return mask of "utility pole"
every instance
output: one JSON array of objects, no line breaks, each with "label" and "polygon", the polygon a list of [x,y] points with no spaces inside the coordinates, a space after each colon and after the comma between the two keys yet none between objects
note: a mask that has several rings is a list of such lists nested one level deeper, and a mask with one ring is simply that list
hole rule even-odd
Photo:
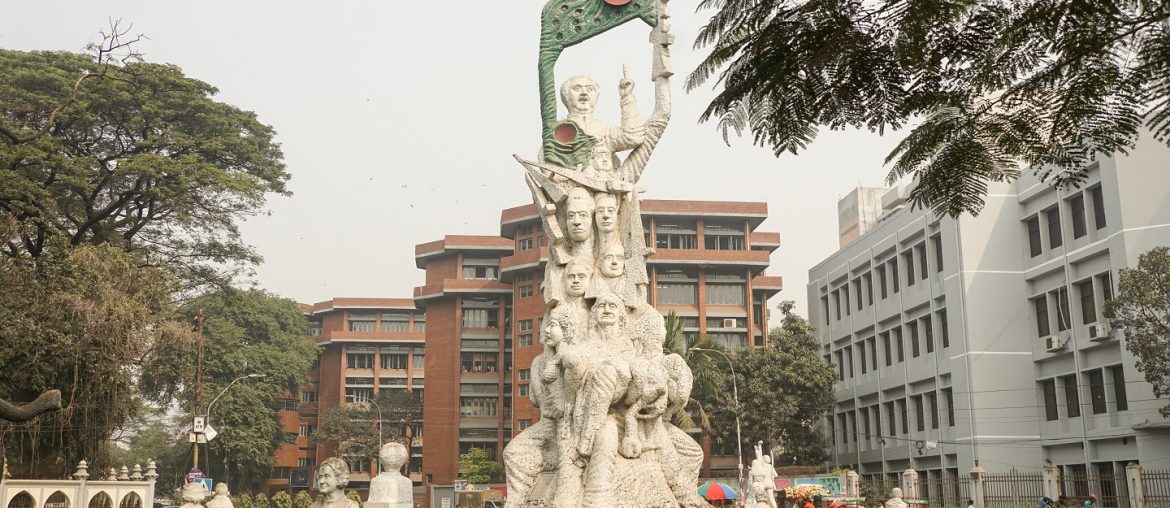
[{"label": "utility pole", "polygon": [[193,402],[192,406],[193,410],[192,431],[190,435],[190,440],[193,446],[193,474],[198,468],[198,441],[203,432],[203,428],[206,423],[206,418],[198,415],[198,409],[201,405],[201,399],[203,368],[204,346],[203,330],[204,326],[204,315],[201,308],[194,317],[194,330],[196,334],[196,365],[195,372]]}]

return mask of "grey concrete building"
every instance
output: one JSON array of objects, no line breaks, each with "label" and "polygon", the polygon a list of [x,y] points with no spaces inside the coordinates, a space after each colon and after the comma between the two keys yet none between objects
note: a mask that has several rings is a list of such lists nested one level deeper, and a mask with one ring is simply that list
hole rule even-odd
[{"label": "grey concrete building", "polygon": [[1135,265],[1140,254],[1170,241],[1170,150],[1147,137],[1127,156],[1099,160],[1080,189],[1056,189],[1027,174],[1013,184],[992,185],[983,213],[951,220],[908,206],[905,187],[885,192],[881,220],[869,231],[810,270],[808,290],[810,321],[817,325],[825,360],[837,368],[836,410],[825,422],[832,441],[832,463],[853,465],[863,477],[893,474],[912,467],[931,480],[964,476],[977,462],[988,471],[1039,470],[1047,458],[1070,474],[1123,472],[1124,464],[1137,460],[1148,468],[1170,468],[1170,423],[1156,411],[1168,401],[1155,399],[1118,334],[1103,315],[1104,303],[1116,292],[1118,269]]}]

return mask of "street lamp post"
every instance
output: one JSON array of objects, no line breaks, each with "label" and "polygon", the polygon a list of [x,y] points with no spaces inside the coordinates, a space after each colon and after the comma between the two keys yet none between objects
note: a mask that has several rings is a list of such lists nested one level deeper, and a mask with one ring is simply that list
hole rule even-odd
[{"label": "street lamp post", "polygon": [[[266,374],[259,374],[253,373],[240,376],[232,380],[208,405],[203,415],[205,425],[210,423],[210,412],[216,402],[236,383],[244,379],[264,378]],[[198,468],[198,432],[196,430],[194,443],[193,458],[194,467]],[[194,424],[192,430],[195,431]]]},{"label": "street lamp post", "polygon": [[735,371],[734,366],[729,357],[720,350],[692,347],[689,350],[711,353],[715,353],[723,357],[727,362],[731,371],[733,388],[733,398],[735,406],[736,434],[737,439],[736,446],[738,465],[739,496],[741,502],[743,502],[744,488],[743,489],[744,476],[744,467],[742,453],[742,439],[741,435],[740,408]]}]

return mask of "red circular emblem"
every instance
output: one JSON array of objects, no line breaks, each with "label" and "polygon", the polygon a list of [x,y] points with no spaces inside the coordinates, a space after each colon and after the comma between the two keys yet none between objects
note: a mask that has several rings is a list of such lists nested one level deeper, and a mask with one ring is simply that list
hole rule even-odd
[{"label": "red circular emblem", "polygon": [[630,2],[630,0],[603,0],[608,4],[614,6],[619,6],[624,5]]},{"label": "red circular emblem", "polygon": [[569,143],[575,140],[578,134],[577,129],[572,123],[562,123],[555,128],[554,135],[556,139],[562,143]]}]

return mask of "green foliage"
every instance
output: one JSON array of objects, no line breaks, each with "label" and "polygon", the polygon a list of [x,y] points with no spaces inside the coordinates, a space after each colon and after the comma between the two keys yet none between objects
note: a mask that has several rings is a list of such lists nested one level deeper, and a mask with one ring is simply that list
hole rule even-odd
[{"label": "green foliage", "polygon": [[726,361],[717,353],[710,351],[723,352],[723,346],[706,336],[699,336],[688,339],[683,335],[681,319],[672,310],[665,318],[666,335],[663,348],[665,354],[679,354],[690,368],[694,377],[694,382],[689,400],[685,410],[674,415],[674,424],[685,430],[700,429],[708,433],[711,429],[711,421],[708,408],[719,403],[721,390],[726,377]]},{"label": "green foliage", "polygon": [[[211,459],[205,472],[230,484],[250,484],[252,479],[268,472],[271,452],[289,439],[278,427],[276,394],[292,397],[309,380],[308,372],[318,355],[318,347],[307,338],[308,320],[294,302],[259,290],[242,291],[227,289],[196,298],[184,305],[180,312],[189,319],[201,316],[204,345],[204,384],[201,394],[192,393],[196,387],[189,383],[181,386],[183,390],[172,394],[183,400],[199,398],[198,413],[206,412],[213,398],[222,393],[209,413],[209,422],[220,434],[210,444]],[[176,380],[168,378],[176,372],[145,373],[142,386],[176,386]],[[194,349],[182,352],[186,358],[196,358]],[[260,378],[243,378],[231,385],[233,380],[255,374],[264,376]],[[229,470],[221,469],[226,462]]]},{"label": "green foliage", "polygon": [[[292,501],[292,508],[308,508],[312,503],[312,499],[308,492],[304,490],[300,490],[297,494]],[[236,508],[242,508],[237,506]]]},{"label": "green foliage", "polygon": [[271,501],[272,508],[293,508],[293,501],[287,492],[282,490],[272,496]]},{"label": "green foliage", "polygon": [[161,410],[155,409],[147,412],[145,421],[129,436],[126,449],[111,444],[111,464],[140,464],[145,468],[148,460],[155,460],[159,476],[156,481],[156,492],[171,492],[181,487],[184,482],[184,476],[191,466],[192,447],[186,440],[185,426],[189,425],[189,417],[185,416],[166,418]]},{"label": "green foliage", "polygon": [[379,450],[379,441],[378,421],[381,417],[382,429],[381,442],[388,442],[404,436],[406,425],[422,421],[422,398],[416,392],[381,390],[373,403],[358,403],[329,408],[323,411],[319,421],[319,425],[313,437],[319,442],[329,444],[337,448],[339,454],[351,457],[375,458]]},{"label": "green foliage", "polygon": [[[13,474],[60,476],[73,472],[69,469],[84,457],[97,472],[113,466],[106,441],[115,431],[131,428],[144,413],[143,394],[136,380],[143,372],[176,370],[183,361],[168,352],[169,345],[191,343],[195,338],[188,325],[175,321],[169,279],[157,269],[143,266],[142,258],[107,245],[68,248],[55,239],[50,251],[38,258],[0,256],[0,341],[0,398],[25,402],[46,389],[61,389],[65,409],[19,424],[0,422],[0,429]],[[0,238],[11,238],[13,227],[5,212],[0,211]]]},{"label": "green foliage", "polygon": [[459,461],[460,466],[459,477],[463,480],[471,484],[482,484],[497,483],[501,481],[503,476],[503,469],[500,464],[488,458],[485,450],[478,448],[471,448]]},{"label": "green foliage", "polygon": [[[831,367],[822,362],[813,326],[792,311],[793,303],[787,300],[779,306],[784,315],[782,326],[769,332],[770,348],[747,348],[736,352],[733,358],[738,388],[744,450],[750,450],[753,443],[763,440],[766,448],[773,451],[776,465],[815,464],[827,459],[827,440],[820,427],[823,416],[834,407],[834,399],[832,389],[835,378]],[[736,409],[732,397],[733,387],[730,378],[722,387],[723,403],[713,415],[716,422],[713,433],[720,442],[734,442]]]},{"label": "green foliage", "polygon": [[915,203],[951,216],[981,211],[989,182],[1015,180],[1021,167],[1031,168],[1055,184],[1077,184],[1098,154],[1124,153],[1134,145],[1143,127],[1151,129],[1157,139],[1170,143],[1170,1],[1085,2],[1080,0],[926,0],[761,2],[754,0],[704,0],[699,7],[715,10],[710,22],[701,30],[694,45],[712,50],[687,79],[688,90],[714,80],[719,91],[700,119],[716,119],[726,141],[730,133],[750,132],[756,145],[770,146],[776,155],[799,152],[814,140],[820,129],[864,128],[881,133],[923,119],[887,158],[890,182],[912,174],[919,183],[910,196]]},{"label": "green foliage", "polygon": [[[1120,271],[1118,296],[1108,307],[1113,316],[1111,322],[1124,332],[1126,348],[1135,356],[1137,368],[1152,386],[1155,397],[1161,398],[1170,395],[1170,247],[1157,247],[1141,255],[1136,268],[1125,268]],[[1170,403],[1159,410],[1163,417],[1170,417]]]},{"label": "green foliage", "polygon": [[59,239],[64,246],[109,244],[138,253],[191,288],[228,282],[261,258],[240,239],[237,222],[262,210],[267,193],[287,194],[285,183],[288,179],[272,129],[258,121],[254,114],[214,100],[216,87],[185,76],[177,66],[135,62],[103,69],[104,78],[82,81],[72,105],[49,120],[53,108],[68,101],[78,77],[96,70],[93,58],[82,54],[0,50],[0,125],[20,133],[45,129],[45,135],[21,144],[0,136],[0,209],[19,224],[14,234],[0,239],[3,254],[12,257],[39,257]]},{"label": "green foliage", "polygon": [[273,508],[270,503],[269,497],[265,496],[263,492],[257,492],[253,498],[253,508]]},{"label": "green foliage", "polygon": [[233,501],[234,508],[256,508],[252,497],[246,493],[241,493],[237,495],[232,497]]},{"label": "green foliage", "polygon": [[360,508],[363,504],[360,495],[357,491],[353,490],[346,490],[346,498],[355,502]]}]

